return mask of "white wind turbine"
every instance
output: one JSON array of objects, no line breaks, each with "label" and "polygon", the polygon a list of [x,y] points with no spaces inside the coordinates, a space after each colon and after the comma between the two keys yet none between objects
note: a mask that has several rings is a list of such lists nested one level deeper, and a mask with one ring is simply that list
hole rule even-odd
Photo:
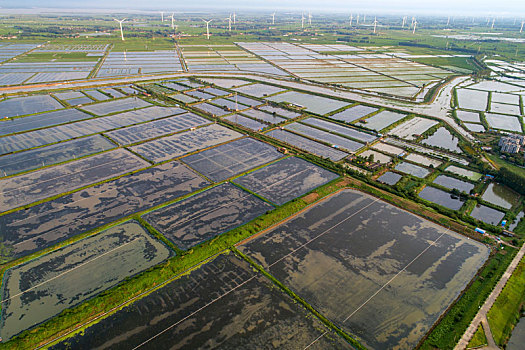
[{"label": "white wind turbine", "polygon": [[233,12],[233,23],[235,26],[236,22],[236,14],[237,13]]},{"label": "white wind turbine", "polygon": [[231,28],[232,20],[231,15],[228,17],[224,19],[228,20],[228,28],[229,32],[231,32]]},{"label": "white wind turbine", "polygon": [[174,26],[174,13],[172,13],[171,16],[171,27],[172,29],[176,28]]},{"label": "white wind turbine", "polygon": [[301,28],[304,28],[304,19],[305,21],[304,12],[301,16]]},{"label": "white wind turbine", "polygon": [[450,16],[448,16],[447,23],[446,27],[447,26],[448,27],[450,23]]},{"label": "white wind turbine", "polygon": [[406,25],[407,16],[404,16],[402,20],[402,28],[404,28],[405,23]]},{"label": "white wind turbine", "polygon": [[351,13],[350,18],[350,23],[349,21],[350,28],[352,26],[353,16]]},{"label": "white wind turbine", "polygon": [[123,32],[122,23],[127,19],[125,18],[121,20],[119,20],[114,18],[115,21],[119,22],[120,28],[122,42],[123,41],[125,40],[123,34]]},{"label": "white wind turbine", "polygon": [[161,11],[160,13],[161,15],[161,21],[164,22],[164,12]]},{"label": "white wind turbine", "polygon": [[309,12],[308,17],[309,22],[309,26],[311,26],[312,22],[312,17],[311,12]]},{"label": "white wind turbine", "polygon": [[413,34],[415,34],[416,28],[417,27],[417,23],[418,23],[416,19],[414,17],[413,28]]},{"label": "white wind turbine", "polygon": [[203,19],[201,20],[204,21],[206,24],[206,33],[208,41],[210,37],[209,30],[209,23],[213,20],[209,20],[207,21]]},{"label": "white wind turbine", "polygon": [[523,29],[525,22],[525,21],[522,20],[521,24],[520,33],[524,32],[523,31]]},{"label": "white wind turbine", "polygon": [[359,15],[358,13],[356,20],[356,28],[359,24]]},{"label": "white wind turbine", "polygon": [[273,12],[272,15],[272,25],[276,24],[275,23],[275,16],[276,12]]},{"label": "white wind turbine", "polygon": [[495,19],[494,17],[492,21],[491,29],[494,29]]},{"label": "white wind turbine", "polygon": [[363,19],[363,25],[366,21],[366,14],[364,14]]},{"label": "white wind turbine", "polygon": [[373,23],[374,27],[374,34],[376,34],[376,28],[378,21],[377,23],[377,18],[375,18]]}]

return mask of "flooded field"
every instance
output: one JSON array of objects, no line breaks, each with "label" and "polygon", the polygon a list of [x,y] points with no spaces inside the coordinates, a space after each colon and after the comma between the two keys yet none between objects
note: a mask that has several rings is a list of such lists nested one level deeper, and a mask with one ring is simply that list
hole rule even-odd
[{"label": "flooded field", "polygon": [[121,145],[127,145],[172,133],[211,123],[209,120],[191,113],[186,113],[180,115],[150,122],[131,127],[116,130],[112,132],[104,134]]},{"label": "flooded field", "polygon": [[463,289],[489,255],[489,249],[483,245],[365,194],[352,190],[343,190],[276,228],[240,247],[243,252],[259,263],[278,279],[334,322],[350,333],[358,336],[367,347],[377,349],[404,349],[414,347],[420,339]]},{"label": "flooded field", "polygon": [[384,173],[384,174],[377,178],[377,181],[393,186],[394,185],[402,178],[402,175],[392,172],[388,171]]},{"label": "flooded field", "polygon": [[182,158],[185,163],[214,182],[218,182],[251,169],[282,157],[282,154],[277,151],[273,146],[250,138],[246,138],[237,140]]},{"label": "flooded field", "polygon": [[474,184],[454,178],[449,176],[444,175],[440,175],[432,182],[434,183],[442,186],[452,190],[452,189],[456,189],[462,192],[468,193],[474,188]]},{"label": "flooded field", "polygon": [[151,267],[167,259],[171,254],[168,248],[152,237],[137,222],[131,221],[119,225],[28,262],[6,270],[2,285],[2,316],[0,324],[0,335],[4,341],[22,331],[42,322],[66,309],[74,306],[119,283],[127,278]]},{"label": "flooded field", "polygon": [[270,95],[277,94],[275,93],[286,91],[285,89],[278,87],[270,85],[256,83],[249,85],[245,85],[241,87],[234,88],[233,90],[238,92],[257,97],[264,97]]},{"label": "flooded field", "polygon": [[406,162],[401,162],[394,167],[398,171],[418,177],[423,178],[430,174],[430,171],[425,168]]},{"label": "flooded field", "polygon": [[275,102],[285,102],[292,103],[301,107],[305,107],[307,111],[311,112],[316,114],[323,115],[328,113],[339,109],[349,105],[349,103],[324,97],[302,93],[293,91],[289,91],[268,98],[268,100]]},{"label": "flooded field", "polygon": [[447,208],[454,210],[459,210],[462,206],[464,202],[459,199],[460,198],[454,197],[449,193],[436,188],[430,186],[426,186],[419,194],[419,197]]},{"label": "flooded field", "polygon": [[520,198],[520,195],[511,189],[503,185],[495,183],[491,183],[487,188],[483,194],[481,198],[488,202],[504,208],[509,209],[518,203]]},{"label": "flooded field", "polygon": [[55,110],[64,108],[61,104],[49,95],[33,95],[35,96],[20,97],[2,100],[0,102],[1,118],[7,118]]},{"label": "flooded field", "polygon": [[363,142],[373,142],[377,137],[374,135],[365,132],[359,131],[353,128],[344,126],[338,124],[315,118],[308,118],[301,121],[302,123],[317,127],[321,129],[347,137]]},{"label": "flooded field", "polygon": [[459,120],[466,122],[473,122],[478,123],[480,122],[480,118],[479,113],[467,111],[459,110],[456,111],[456,113]]},{"label": "flooded field", "polygon": [[358,105],[349,108],[337,113],[330,116],[331,120],[332,119],[343,121],[349,123],[362,118],[378,110],[377,108],[363,105]]},{"label": "flooded field", "polygon": [[281,116],[290,119],[298,117],[302,114],[301,113],[293,111],[288,110],[283,108],[266,105],[267,106],[262,106],[257,108],[263,110],[269,112],[273,114],[274,113],[279,116]]},{"label": "flooded field", "polygon": [[267,135],[283,142],[316,155],[322,157],[326,157],[333,161],[338,161],[348,156],[348,153],[344,152],[314,141],[309,139],[281,129],[271,130]]},{"label": "flooded field", "polygon": [[304,124],[298,123],[293,123],[285,126],[284,128],[302,135],[327,143],[335,148],[341,148],[348,151],[352,152],[356,151],[364,146],[364,144],[344,137],[333,134],[329,132],[318,129]]},{"label": "flooded field", "polygon": [[131,150],[156,163],[168,160],[174,158],[202,149],[242,137],[242,134],[214,123],[213,125],[207,126],[191,131],[184,132],[170,136],[165,137],[141,144],[130,148]]},{"label": "flooded field", "polygon": [[117,146],[100,135],[94,135],[76,140],[68,141],[62,143],[36,149],[7,155],[0,157],[0,177],[11,175],[31,170],[36,169],[42,166],[46,166],[71,160],[114,148]]},{"label": "flooded field", "polygon": [[470,214],[472,217],[488,224],[497,225],[499,224],[505,215],[505,213],[495,209],[488,207],[484,205],[477,205]]},{"label": "flooded field", "polygon": [[390,154],[395,155],[399,155],[403,153],[404,153],[404,149],[394,146],[387,144],[383,142],[378,142],[371,146],[371,148],[380,151]]},{"label": "flooded field", "polygon": [[143,216],[153,226],[180,249],[185,250],[217,236],[223,233],[246,223],[274,208],[259,198],[229,183],[225,183],[149,213]]},{"label": "flooded field", "polygon": [[289,157],[245,175],[232,181],[258,194],[275,204],[281,205],[310,191],[340,176],[304,160],[296,157]]},{"label": "flooded field", "polygon": [[324,333],[328,333],[309,349],[315,350],[330,349],[348,349],[349,345],[334,334],[302,307],[279,290],[260,274],[256,273],[247,263],[230,254],[221,256],[176,280],[86,329],[82,334],[78,334],[53,347],[54,350],[75,348],[122,349],[130,349],[142,345],[148,348],[164,348],[168,343],[172,349],[220,348],[225,349],[279,349],[290,350],[303,349]]},{"label": "flooded field", "polygon": [[26,133],[7,136],[0,138],[0,154],[3,154],[67,140],[97,133],[99,133],[135,124],[161,118],[175,114],[185,112],[185,110],[178,108],[156,106],[133,111],[125,112],[106,117],[99,118],[95,118],[57,126],[45,129],[32,131]]},{"label": "flooded field", "polygon": [[405,159],[424,166],[432,166],[435,168],[441,165],[443,163],[442,162],[422,155],[415,153],[411,153],[405,157]]},{"label": "flooded field", "polygon": [[392,124],[406,117],[406,115],[400,113],[388,111],[382,111],[375,115],[366,119],[364,123],[359,123],[364,127],[373,130],[378,131],[378,132]]},{"label": "flooded field", "polygon": [[488,99],[488,92],[484,91],[475,90],[467,89],[457,89],[456,92],[459,103],[460,108],[468,109],[478,111],[484,111],[487,109]]},{"label": "flooded field", "polygon": [[217,106],[205,102],[199,104],[193,105],[193,107],[205,113],[209,114],[213,116],[223,116],[231,113],[231,112]]},{"label": "flooded field", "polygon": [[91,113],[102,116],[107,115],[112,113],[121,112],[129,110],[151,106],[151,104],[147,102],[136,97],[128,98],[105,102],[103,102],[87,106],[82,107],[82,109]]},{"label": "flooded field", "polygon": [[422,141],[423,144],[431,146],[443,148],[456,153],[462,153],[461,149],[458,145],[459,140],[456,136],[452,134],[445,128],[441,127],[433,134],[429,137]]},{"label": "flooded field", "polygon": [[522,129],[520,121],[518,117],[492,113],[485,113],[485,117],[490,127],[497,129],[500,129],[509,131],[522,132]]},{"label": "flooded field", "polygon": [[260,131],[265,128],[269,126],[268,125],[247,117],[238,114],[234,114],[226,117],[224,119],[229,121],[233,123],[244,127],[249,129],[253,131]]},{"label": "flooded field", "polygon": [[23,117],[21,118],[15,118],[8,120],[0,120],[0,136],[17,132],[22,132],[45,127],[92,118],[92,116],[88,114],[75,109],[65,109],[51,112],[45,112],[41,114]]},{"label": "flooded field", "polygon": [[464,123],[464,124],[467,129],[468,130],[474,132],[485,132],[486,130],[484,126],[480,124],[468,123]]},{"label": "flooded field", "polygon": [[0,210],[5,211],[46,198],[66,192],[136,170],[149,166],[150,164],[129,152],[123,149],[117,149],[90,157],[21,175],[0,180]]},{"label": "flooded field", "polygon": [[389,135],[395,135],[395,136],[409,140],[414,140],[420,135],[430,128],[438,124],[438,122],[433,120],[428,119],[419,117],[415,117],[397,126],[388,132]]},{"label": "flooded field", "polygon": [[94,186],[60,198],[37,205],[23,211],[17,211],[0,217],[0,238],[7,247],[13,247],[12,255],[5,257],[10,259],[26,255],[34,251],[40,250],[67,239],[72,236],[95,228],[119,219],[138,211],[147,209],[190,193],[210,184],[185,166],[177,162],[171,162],[147,169],[118,179]]},{"label": "flooded field", "polygon": [[251,109],[242,112],[242,115],[247,116],[249,117],[272,125],[280,123],[286,120],[286,119],[261,110]]}]

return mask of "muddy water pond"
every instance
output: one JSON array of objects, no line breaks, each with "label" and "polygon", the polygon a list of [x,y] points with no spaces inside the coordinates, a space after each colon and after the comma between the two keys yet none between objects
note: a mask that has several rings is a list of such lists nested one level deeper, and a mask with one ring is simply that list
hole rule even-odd
[{"label": "muddy water pond", "polygon": [[483,245],[368,195],[352,190],[343,190],[290,220],[240,247],[241,251],[249,256],[338,326],[358,337],[366,347],[376,349],[412,349],[472,278],[488,256],[490,250]]},{"label": "muddy water pond", "polygon": [[303,349],[324,333],[328,332],[309,349],[350,349],[349,345],[330,331],[318,320],[277,288],[261,274],[253,270],[248,263],[230,254],[223,255],[174,281],[86,329],[80,333],[56,345],[51,349],[131,349],[137,347],[148,349],[166,349],[168,345],[172,349],[283,349],[288,350]]}]

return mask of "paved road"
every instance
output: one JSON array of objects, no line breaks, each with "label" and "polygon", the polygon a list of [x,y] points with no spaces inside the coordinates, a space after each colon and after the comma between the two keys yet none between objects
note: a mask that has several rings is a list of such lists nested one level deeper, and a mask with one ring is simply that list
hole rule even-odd
[{"label": "paved road", "polygon": [[494,289],[478,312],[454,349],[457,350],[465,350],[470,340],[476,331],[480,323],[484,321],[483,326],[489,342],[489,347],[492,349],[499,349],[495,344],[487,322],[486,323],[487,314],[491,308],[512,274],[523,257],[525,253],[525,245],[523,245],[504,273],[500,280]]},{"label": "paved road", "polygon": [[128,84],[136,82],[194,76],[201,77],[245,78],[279,85],[300,90],[337,97],[363,103],[367,103],[406,112],[419,114],[441,119],[468,140],[474,140],[471,134],[463,129],[449,115],[453,87],[466,81],[469,77],[457,77],[443,87],[432,103],[420,103],[384,97],[373,93],[339,90],[321,85],[299,82],[283,77],[278,78],[252,73],[225,73],[215,72],[211,73],[199,72],[182,72],[177,74],[127,77],[106,79],[97,79],[86,81],[76,81],[33,85],[13,87],[0,88],[0,94],[5,93],[11,94],[33,92],[51,89],[80,88],[113,84]]}]

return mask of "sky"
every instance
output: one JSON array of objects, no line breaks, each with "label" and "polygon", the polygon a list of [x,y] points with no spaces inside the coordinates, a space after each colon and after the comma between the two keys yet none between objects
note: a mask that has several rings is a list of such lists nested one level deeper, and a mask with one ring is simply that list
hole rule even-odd
[{"label": "sky", "polygon": [[169,11],[177,10],[182,11],[190,9],[208,9],[241,10],[245,9],[280,10],[298,9],[315,11],[332,12],[375,11],[396,13],[401,12],[419,12],[429,14],[454,13],[467,15],[486,14],[517,16],[525,16],[525,0],[387,0],[243,0],[197,0],[192,2],[177,0],[114,0],[110,1],[104,0],[21,0],[0,0],[0,8],[29,8],[33,7],[58,8],[64,9],[69,8],[152,10],[165,9]]}]

